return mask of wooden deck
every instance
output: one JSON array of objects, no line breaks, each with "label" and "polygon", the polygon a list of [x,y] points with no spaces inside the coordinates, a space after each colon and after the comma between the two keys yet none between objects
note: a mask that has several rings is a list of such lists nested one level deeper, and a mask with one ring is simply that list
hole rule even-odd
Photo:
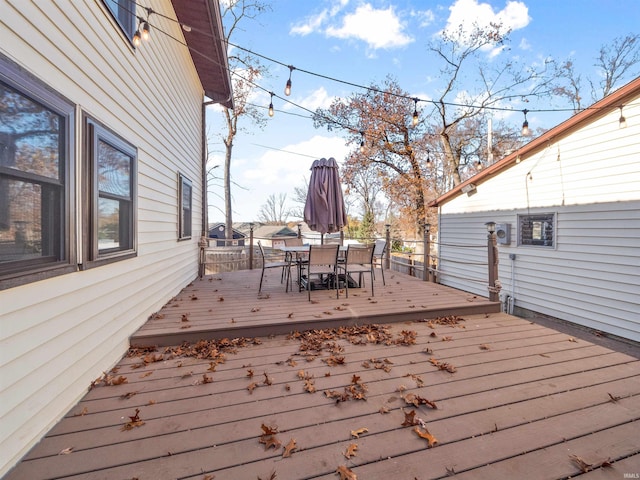
[{"label": "wooden deck", "polygon": [[[640,478],[640,345],[624,344],[581,331],[563,331],[502,313],[474,313],[475,308],[492,308],[491,303],[460,292],[391,274],[386,289],[377,285],[375,298],[353,289],[348,300],[331,298],[324,291],[311,292],[317,303],[308,303],[305,292],[286,294],[273,273],[261,300],[257,298],[255,272],[234,285],[221,275],[193,283],[150,320],[136,337],[141,342],[174,339],[173,346],[134,350],[100,380],[86,395],[4,479],[30,479],[196,479],[200,480],[399,479],[562,479],[580,477],[586,480]],[[383,325],[366,325],[371,318],[391,319],[394,305],[402,322]],[[231,341],[232,333],[253,331],[269,336]],[[323,325],[325,329],[289,335],[271,333],[283,329],[289,320],[287,332]],[[456,308],[471,311],[433,318],[433,313]],[[179,345],[184,340],[201,336],[218,339]]]},{"label": "wooden deck", "polygon": [[325,290],[312,291],[310,303],[306,291],[299,292],[295,283],[293,292],[285,293],[285,285],[281,284],[279,270],[266,271],[262,293],[257,295],[261,269],[214,274],[193,282],[149,320],[131,339],[131,345],[176,345],[184,341],[193,342],[203,339],[248,336],[266,336],[300,330],[367,323],[387,323],[454,315],[500,312],[500,304],[478,296],[395,272],[385,270],[386,286],[382,282],[380,271],[377,272],[373,297],[367,276],[364,288],[351,288],[347,299],[343,288],[340,292],[340,298],[336,300],[335,291]]}]

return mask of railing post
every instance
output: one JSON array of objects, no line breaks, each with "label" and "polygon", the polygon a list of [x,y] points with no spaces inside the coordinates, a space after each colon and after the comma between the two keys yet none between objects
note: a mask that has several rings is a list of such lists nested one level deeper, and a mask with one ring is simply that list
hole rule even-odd
[{"label": "railing post", "polygon": [[253,260],[254,252],[253,239],[254,241],[253,234],[254,225],[253,223],[249,223],[250,232],[249,239],[249,248],[250,246],[249,255],[249,269],[252,270],[253,268]]},{"label": "railing post", "polygon": [[208,246],[208,242],[206,236],[202,235],[200,239],[198,244],[200,251],[199,279],[202,279],[206,272],[206,247]]},{"label": "railing post", "polygon": [[423,281],[428,281],[430,277],[430,224],[425,222],[423,232],[423,242],[424,254],[423,261],[424,259],[423,276]]},{"label": "railing post", "polygon": [[489,301],[499,301],[499,294],[501,286],[498,276],[498,258],[497,245],[495,231],[496,222],[487,222],[486,225],[488,233],[487,239],[488,257],[488,281]]},{"label": "railing post", "polygon": [[385,264],[385,269],[389,270],[390,268],[390,254],[392,246],[391,243],[390,226],[392,225],[388,224],[385,224],[386,236],[386,241],[385,260],[384,258]]},{"label": "railing post", "polygon": [[302,238],[301,229],[301,225],[299,222],[297,225],[297,238]]}]

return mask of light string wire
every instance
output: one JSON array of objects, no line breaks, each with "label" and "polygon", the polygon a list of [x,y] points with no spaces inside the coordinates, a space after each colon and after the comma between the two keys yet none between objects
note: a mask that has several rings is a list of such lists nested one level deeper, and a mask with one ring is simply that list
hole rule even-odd
[{"label": "light string wire", "polygon": [[[148,19],[153,14],[178,24],[182,28],[187,27],[189,31],[193,31],[243,51],[247,53],[284,67],[291,71],[295,70],[306,74],[368,91],[413,101],[415,106],[418,102],[430,103],[434,105],[444,105],[479,110],[483,109],[488,110],[512,112],[524,112],[524,110],[512,108],[492,106],[483,106],[471,104],[463,104],[451,102],[439,102],[432,100],[428,100],[365,86],[296,67],[237,45],[223,38],[219,38],[197,28],[184,24],[177,19],[156,11],[135,1],[135,5],[145,10],[148,16],[147,21],[152,26]],[[237,72],[229,68],[228,64],[223,64],[196,49],[153,24],[154,29],[165,35],[188,49],[227,71],[231,74],[250,84],[256,88],[278,99],[310,114],[310,117],[280,110],[277,111],[312,119],[318,116],[317,111],[313,111],[288,99],[281,96],[255,82],[244,77]],[[361,129],[325,116],[321,116],[322,120],[347,130],[355,135],[362,133]],[[567,107],[566,109],[527,109],[526,113],[537,112],[542,113],[575,111]],[[597,107],[589,106],[579,111],[609,109],[612,107]],[[397,124],[381,119],[390,125],[397,126]],[[127,11],[136,16],[136,12]],[[635,106],[631,103],[624,106]],[[513,97],[523,97],[523,95],[517,95]],[[256,107],[256,105],[248,103],[247,104]],[[369,139],[375,139],[369,135]]]}]

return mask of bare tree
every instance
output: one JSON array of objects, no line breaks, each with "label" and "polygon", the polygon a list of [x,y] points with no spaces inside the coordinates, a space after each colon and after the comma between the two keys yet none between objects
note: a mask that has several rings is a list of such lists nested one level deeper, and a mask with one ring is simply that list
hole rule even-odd
[{"label": "bare tree", "polygon": [[287,195],[281,192],[279,195],[271,194],[267,199],[266,203],[261,206],[258,215],[258,220],[263,223],[279,225],[285,224],[289,215],[289,211],[286,205]]},{"label": "bare tree", "polygon": [[[231,185],[231,164],[234,141],[239,129],[239,119],[247,117],[254,126],[263,128],[266,121],[263,113],[248,102],[255,89],[255,82],[267,73],[266,67],[256,58],[237,48],[228,58],[232,77],[234,110],[223,107],[223,113],[226,125],[226,134],[221,135],[225,148],[225,156],[223,176],[225,212],[225,222],[227,239],[231,239],[233,234],[232,204]],[[255,20],[259,14],[271,7],[259,0],[231,0],[223,3],[222,19],[225,26],[225,42],[230,42],[234,34],[246,20]]]},{"label": "bare tree", "polygon": [[[591,102],[595,103],[608,95],[626,81],[637,76],[639,72],[637,66],[640,62],[640,34],[628,34],[627,36],[615,38],[610,44],[606,44],[601,47],[593,65],[596,69],[595,75],[599,79],[595,80],[590,76],[586,76],[586,81],[591,89]],[[554,94],[567,99],[571,104],[575,113],[584,109],[583,80],[582,75],[576,73],[574,60],[570,59],[559,66],[558,77],[558,84],[554,90]]]},{"label": "bare tree", "polygon": [[[600,50],[594,66],[598,69],[598,74],[601,80],[597,82],[590,81],[592,92],[592,98],[594,102],[599,100],[610,94],[621,82],[627,75],[630,70],[640,62],[640,34],[630,34],[624,37],[616,37],[611,44],[602,46]],[[637,76],[637,72],[632,77]]]},{"label": "bare tree", "polygon": [[[463,159],[460,138],[458,133],[464,122],[483,115],[493,107],[501,106],[515,99],[529,101],[529,97],[536,97],[551,94],[555,86],[553,81],[557,78],[557,70],[547,63],[536,69],[530,66],[519,65],[513,60],[486,62],[485,56],[488,49],[504,49],[511,31],[500,24],[491,23],[487,28],[474,25],[469,33],[460,26],[457,31],[445,31],[429,45],[429,51],[435,54],[442,64],[440,72],[446,83],[439,96],[434,103],[435,109],[434,116],[438,119],[434,126],[438,135],[443,152],[446,171],[452,175],[454,185],[460,184],[461,180],[459,168]],[[467,82],[471,76],[475,81],[475,86],[469,87]],[[467,92],[461,99],[460,94]]]}]

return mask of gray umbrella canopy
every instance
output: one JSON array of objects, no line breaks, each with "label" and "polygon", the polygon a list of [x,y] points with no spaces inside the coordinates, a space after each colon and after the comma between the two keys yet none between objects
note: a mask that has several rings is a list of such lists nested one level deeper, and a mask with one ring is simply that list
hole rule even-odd
[{"label": "gray umbrella canopy", "polygon": [[330,159],[323,158],[314,161],[311,168],[311,174],[304,212],[304,220],[312,231],[316,231],[322,234],[340,231],[347,223],[347,219],[337,163],[332,156]]}]

